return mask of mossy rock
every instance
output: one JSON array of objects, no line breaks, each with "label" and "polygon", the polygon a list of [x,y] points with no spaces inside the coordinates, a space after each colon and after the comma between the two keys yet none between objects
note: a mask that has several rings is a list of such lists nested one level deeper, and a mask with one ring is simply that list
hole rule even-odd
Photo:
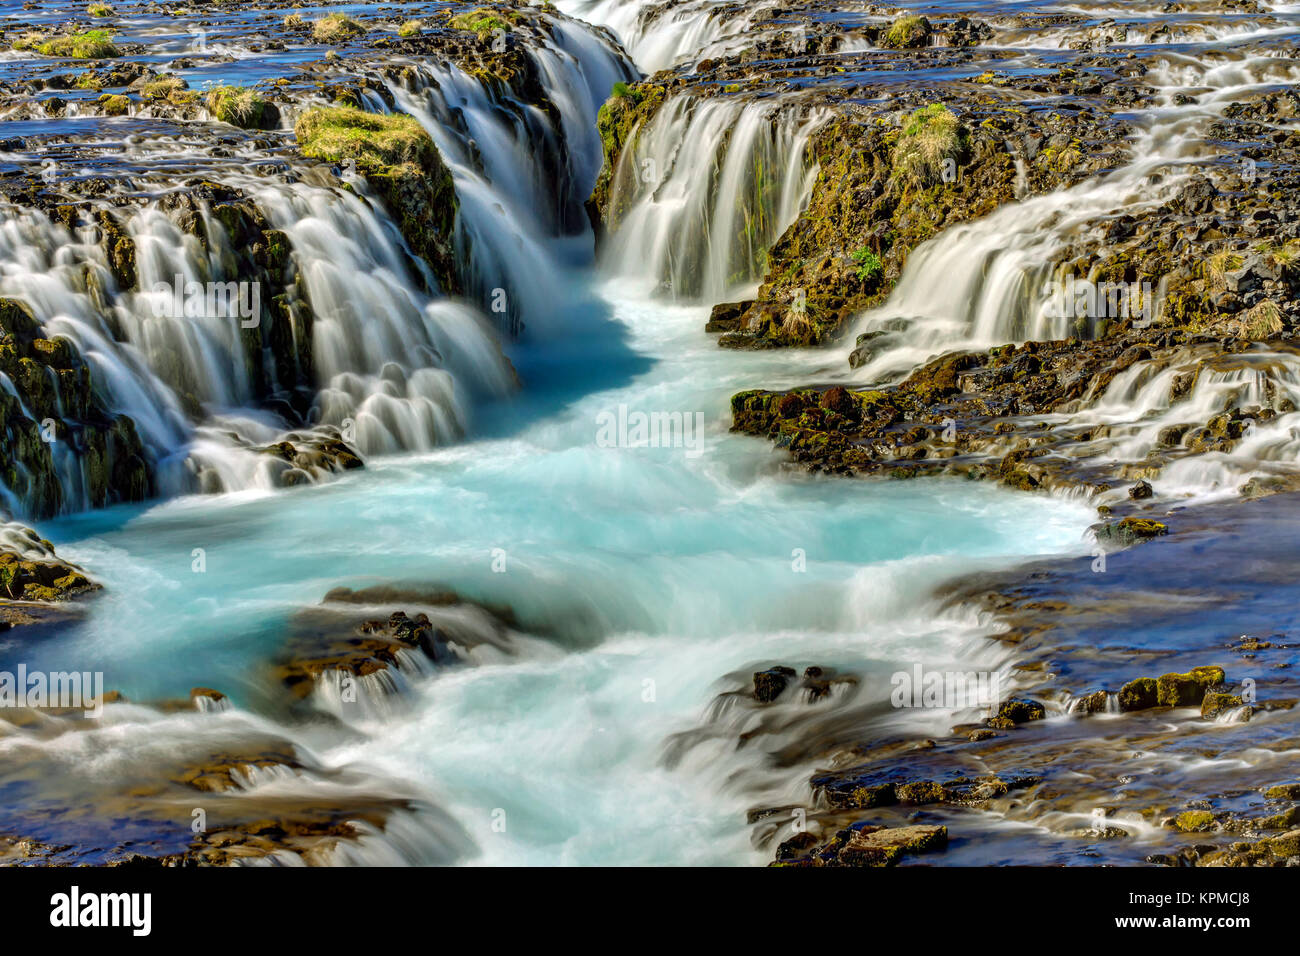
[{"label": "mossy rock", "polygon": [[1119,704],[1122,711],[1128,712],[1146,709],[1157,706],[1158,702],[1158,694],[1157,681],[1152,678],[1137,678],[1125,684],[1119,692]]},{"label": "mossy rock", "polygon": [[45,56],[81,59],[103,59],[121,56],[120,50],[112,43],[112,35],[108,30],[94,29],[53,38],[41,43],[37,48],[40,53]]},{"label": "mossy rock", "polygon": [[897,50],[922,48],[927,45],[933,30],[928,18],[918,15],[902,15],[895,20],[880,38],[880,45],[885,48]]},{"label": "mossy rock", "polygon": [[943,801],[947,795],[943,786],[933,781],[917,781],[897,785],[895,789],[897,803],[908,805],[924,805]]},{"label": "mossy rock", "polygon": [[1118,522],[1104,526],[1098,533],[1100,537],[1110,538],[1126,545],[1148,540],[1169,534],[1167,525],[1151,519],[1128,516]]},{"label": "mossy rock", "polygon": [[1174,823],[1175,828],[1183,832],[1205,832],[1215,827],[1215,817],[1212,812],[1203,810],[1194,810],[1181,813],[1175,818]]},{"label": "mossy rock", "polygon": [[97,102],[105,115],[112,117],[129,115],[131,104],[130,98],[124,95],[106,95],[100,96]]},{"label": "mossy rock", "polygon": [[837,864],[848,866],[883,867],[897,865],[903,856],[940,851],[948,846],[948,832],[946,826],[916,825],[894,828],[880,828],[868,826],[851,827],[835,855]]},{"label": "mossy rock", "polygon": [[775,701],[784,691],[790,682],[796,675],[796,671],[792,668],[785,666],[778,666],[753,674],[753,696],[762,703],[769,703]]},{"label": "mossy rock", "polygon": [[1223,669],[1216,666],[1195,668],[1186,674],[1171,673],[1163,675],[1156,681],[1158,705],[1173,707],[1201,706],[1208,690],[1223,683],[1225,676]]},{"label": "mossy rock", "polygon": [[1201,704],[1201,716],[1206,719],[1213,719],[1225,712],[1237,708],[1242,707],[1244,703],[1241,697],[1233,694],[1217,692],[1210,692],[1205,694]]},{"label": "mossy rock", "polygon": [[359,22],[353,18],[340,12],[330,14],[312,24],[312,39],[319,43],[335,43],[356,37],[366,32],[366,28]]},{"label": "mossy rock", "polygon": [[245,129],[269,130],[277,128],[280,122],[280,111],[275,104],[250,87],[222,86],[211,90],[205,98],[205,106],[216,120]]},{"label": "mossy rock", "polygon": [[430,137],[415,118],[405,114],[373,114],[347,106],[318,107],[304,113],[295,124],[295,136],[304,155],[337,163],[352,161],[389,207],[409,244],[428,264],[445,292],[458,292],[461,284],[454,246],[454,233],[458,206],[452,177]]},{"label": "mossy rock", "polygon": [[500,32],[511,32],[512,24],[506,17],[489,8],[479,8],[453,15],[449,22],[449,26],[453,29],[474,33],[481,38]]},{"label": "mossy rock", "polygon": [[[1046,714],[1044,705],[1032,700],[1015,698],[1002,702],[995,718],[999,718],[1005,721],[1010,721],[1013,725],[1026,722],[1044,719]],[[994,725],[990,721],[990,726]]]}]

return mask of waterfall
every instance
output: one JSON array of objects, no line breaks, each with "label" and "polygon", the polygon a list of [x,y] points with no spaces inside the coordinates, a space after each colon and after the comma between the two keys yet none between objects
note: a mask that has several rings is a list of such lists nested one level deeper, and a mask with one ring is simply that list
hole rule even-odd
[{"label": "waterfall", "polygon": [[651,73],[685,62],[697,63],[705,57],[727,55],[729,39],[744,41],[750,39],[749,31],[762,13],[777,9],[780,4],[767,0],[749,5],[738,15],[735,7],[720,0],[687,0],[683,3],[654,6],[619,0],[562,0],[556,5],[569,15],[609,27],[618,35],[638,65]]},{"label": "waterfall", "polygon": [[[499,349],[499,332],[542,323],[571,299],[561,273],[592,256],[584,204],[603,158],[592,118],[616,81],[634,79],[635,70],[606,32],[549,17],[549,32],[525,49],[545,101],[528,103],[523,92],[441,62],[411,62],[399,80],[392,69],[384,79],[399,106],[421,120],[452,172],[459,206],[455,236],[466,299],[446,298],[414,255],[363,179],[348,175],[346,191],[316,167],[279,163],[272,174],[220,162],[206,145],[185,144],[205,178],[237,193],[247,210],[284,238],[288,252],[283,274],[250,275],[247,255],[206,202],[174,187],[123,180],[115,185],[127,203],[90,200],[92,218],[66,226],[23,206],[0,208],[0,294],[30,307],[43,336],[70,341],[89,367],[96,395],[107,411],[135,422],[156,492],[166,495],[262,488],[321,478],[337,467],[312,449],[340,438],[361,457],[427,450],[465,436],[476,400],[504,395],[515,387],[515,375]],[[46,452],[63,493],[56,510],[69,513],[93,506],[85,451],[55,442]],[[106,236],[92,216],[109,217],[134,246],[134,275],[120,282],[105,252]],[[189,308],[182,289],[227,286],[255,301],[262,314],[247,318],[229,296],[213,307]],[[51,510],[5,488],[3,496],[15,512]],[[383,98],[367,90],[365,108],[386,110]]]},{"label": "waterfall", "polygon": [[[948,350],[979,349],[1010,342],[1063,339],[1073,334],[1071,319],[1056,308],[1051,286],[1058,278],[1052,266],[1073,242],[1100,241],[1101,225],[1120,214],[1138,216],[1165,203],[1176,195],[1197,163],[1211,160],[1208,151],[1198,146],[1197,132],[1244,92],[1300,77],[1300,71],[1280,58],[1261,56],[1240,60],[1204,62],[1174,54],[1146,77],[1160,92],[1158,104],[1137,117],[1130,165],[1069,188],[1004,206],[980,220],[952,227],[913,250],[888,302],[859,316],[848,337],[849,348],[859,334],[876,333],[871,356],[856,372],[856,381],[872,384],[901,377],[933,356]],[[1179,105],[1174,95],[1189,88],[1205,88],[1193,101]]]},{"label": "waterfall", "polygon": [[[262,304],[269,305],[276,289],[260,289],[261,280],[230,271],[230,238],[204,207],[195,233],[185,233],[157,200],[119,211],[136,248],[137,292],[118,289],[90,226],[76,233],[27,209],[7,208],[0,229],[0,294],[27,303],[47,336],[68,338],[87,361],[97,393],[110,411],[132,418],[156,469],[158,490],[165,494],[277,486],[286,466],[256,451],[296,425],[345,427],[356,450],[365,455],[427,449],[463,436],[474,395],[502,395],[512,387],[511,373],[483,319],[467,305],[426,295],[417,285],[399,235],[373,204],[337,189],[226,172],[225,182],[246,192],[269,221],[287,237],[304,296],[314,316],[310,335],[313,399],[301,419],[276,413],[264,404],[292,389],[294,382],[254,383],[247,367],[262,355],[242,338],[245,331],[228,298],[215,308],[174,308],[169,300],[191,285],[253,285]],[[63,480],[65,512],[89,507],[75,462]],[[268,331],[262,314],[250,320]]]},{"label": "waterfall", "polygon": [[[467,294],[487,310],[508,316],[511,330],[519,332],[523,315],[540,323],[567,299],[560,274],[564,265],[590,256],[584,204],[603,162],[600,141],[592,120],[615,82],[633,79],[634,71],[614,46],[598,35],[555,20],[553,38],[527,51],[560,118],[557,127],[537,106],[521,101],[516,93],[468,74],[451,63],[414,63],[398,78],[386,78],[398,107],[416,117],[431,136],[451,172],[460,206],[457,237]],[[576,236],[583,249],[558,240]]]},{"label": "waterfall", "polygon": [[767,251],[806,203],[817,170],[805,158],[810,137],[830,114],[820,110],[802,111],[776,101],[684,94],[670,98],[644,128],[634,133],[619,159],[611,185],[609,210],[627,210],[615,219],[611,211],[610,234],[603,256],[606,270],[616,275],[643,277],[649,286],[658,285],[678,300],[719,302],[734,298],[757,282],[765,271]]}]

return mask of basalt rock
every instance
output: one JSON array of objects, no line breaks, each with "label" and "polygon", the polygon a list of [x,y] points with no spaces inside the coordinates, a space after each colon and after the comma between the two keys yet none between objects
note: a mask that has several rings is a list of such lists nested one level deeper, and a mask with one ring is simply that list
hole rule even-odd
[{"label": "basalt rock", "polygon": [[0,467],[0,479],[23,503],[25,513],[34,518],[49,517],[80,502],[67,502],[54,465],[55,443],[65,443],[82,465],[88,506],[99,507],[110,503],[143,500],[152,490],[151,468],[130,417],[108,411],[92,387],[90,369],[68,338],[46,338],[26,305],[11,299],[0,300],[0,369],[14,391],[0,390],[0,433],[8,453]]},{"label": "basalt rock", "polygon": [[858,823],[837,832],[826,844],[817,844],[804,833],[782,844],[777,853],[778,862],[772,865],[878,867],[897,866],[904,857],[941,851],[947,847],[948,833],[946,826],[920,825],[900,827],[881,827],[863,823]]}]

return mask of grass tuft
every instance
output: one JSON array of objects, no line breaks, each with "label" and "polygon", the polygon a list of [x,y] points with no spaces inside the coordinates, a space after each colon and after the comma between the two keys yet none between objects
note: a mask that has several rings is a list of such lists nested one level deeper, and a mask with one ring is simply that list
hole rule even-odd
[{"label": "grass tuft", "polygon": [[[95,29],[51,38],[38,43],[36,50],[44,56],[82,59],[96,59],[116,57],[120,55],[120,51],[112,42],[112,35],[108,30]],[[27,41],[26,37],[14,44],[14,49],[30,49],[30,47],[20,47],[19,44]]]},{"label": "grass tuft", "polygon": [[271,102],[250,87],[223,86],[215,88],[206,94],[205,104],[208,110],[218,121],[246,129],[264,129],[278,121],[278,111]]},{"label": "grass tuft", "polygon": [[365,33],[365,27],[354,19],[342,13],[333,13],[313,23],[312,35],[315,41],[323,43],[332,43],[347,39]]},{"label": "grass tuft", "polygon": [[942,181],[943,168],[946,161],[959,162],[967,150],[969,134],[956,115],[942,104],[932,104],[912,112],[894,148],[892,177],[897,181],[922,189]]},{"label": "grass tuft", "polygon": [[407,114],[376,114],[344,106],[314,108],[304,113],[296,123],[295,133],[303,155],[335,162],[354,160],[363,170],[382,171],[387,168],[407,164],[430,166],[436,162],[436,150],[432,140],[417,120]]}]

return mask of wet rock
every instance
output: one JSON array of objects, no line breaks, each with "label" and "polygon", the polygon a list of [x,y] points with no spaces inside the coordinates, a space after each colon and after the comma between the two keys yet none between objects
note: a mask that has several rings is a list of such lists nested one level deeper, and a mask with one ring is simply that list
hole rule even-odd
[{"label": "wet rock", "polygon": [[1174,823],[1175,828],[1184,832],[1205,832],[1215,827],[1215,816],[1211,811],[1199,810],[1182,812],[1175,818]]},{"label": "wet rock", "polygon": [[1173,707],[1200,706],[1208,690],[1223,683],[1225,675],[1222,668],[1215,666],[1194,668],[1186,674],[1171,673],[1163,675],[1156,680],[1157,700],[1160,705]]},{"label": "wet rock", "polygon": [[941,851],[948,845],[947,827],[919,825],[887,828],[858,823],[838,832],[825,845],[818,845],[803,833],[782,844],[777,850],[777,860],[784,865],[887,867],[897,865],[904,857]]},{"label": "wet rock", "polygon": [[1226,693],[1209,692],[1204,695],[1201,705],[1201,716],[1206,719],[1214,719],[1224,712],[1244,706],[1241,696]]},{"label": "wet rock", "polygon": [[1117,522],[1103,526],[1098,532],[1098,537],[1114,540],[1125,545],[1132,544],[1168,534],[1168,526],[1161,522],[1150,519],[1128,516]]},{"label": "wet rock", "polygon": [[1119,692],[1119,704],[1122,711],[1129,712],[1146,709],[1157,706],[1159,699],[1157,681],[1152,678],[1137,678],[1125,684]]},{"label": "wet rock", "polygon": [[775,701],[784,691],[788,685],[791,678],[796,677],[796,671],[792,668],[785,666],[777,666],[761,672],[756,672],[753,676],[753,695],[759,702],[768,703]]},{"label": "wet rock", "polygon": [[82,569],[58,557],[52,545],[24,525],[0,525],[0,630],[31,623],[49,617],[41,606],[68,602],[98,590],[101,586],[89,578]]},{"label": "wet rock", "polygon": [[[1001,703],[997,713],[990,722],[990,726],[996,726],[1002,729],[1007,729],[1021,723],[1044,719],[1046,713],[1045,708],[1041,703],[1026,699],[1011,699]],[[1004,722],[995,725],[994,720]]]}]

